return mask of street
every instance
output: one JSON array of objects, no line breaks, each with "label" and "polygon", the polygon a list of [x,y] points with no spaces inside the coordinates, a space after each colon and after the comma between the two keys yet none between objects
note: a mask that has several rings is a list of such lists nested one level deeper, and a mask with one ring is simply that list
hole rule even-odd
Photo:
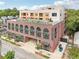
[{"label": "street", "polygon": [[12,44],[8,42],[1,40],[2,42],[2,47],[1,54],[3,55],[7,53],[7,51],[11,50],[15,51],[15,59],[40,59],[38,56],[29,52],[24,51],[24,50],[19,47]]}]

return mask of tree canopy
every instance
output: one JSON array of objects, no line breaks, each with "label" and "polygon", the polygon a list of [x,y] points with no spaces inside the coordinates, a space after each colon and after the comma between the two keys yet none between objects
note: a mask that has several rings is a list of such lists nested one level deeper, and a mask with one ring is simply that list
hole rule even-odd
[{"label": "tree canopy", "polygon": [[3,16],[15,16],[19,15],[19,11],[15,8],[11,9],[8,9],[0,10],[0,17]]},{"label": "tree canopy", "polygon": [[74,35],[75,32],[79,31],[79,10],[75,10],[71,9],[70,10],[66,10],[67,17],[66,18],[66,27],[67,31],[70,35]]}]

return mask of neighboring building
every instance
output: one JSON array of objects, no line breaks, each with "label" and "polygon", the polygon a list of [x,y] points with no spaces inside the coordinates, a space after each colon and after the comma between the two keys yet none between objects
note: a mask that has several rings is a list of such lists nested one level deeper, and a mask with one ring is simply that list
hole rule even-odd
[{"label": "neighboring building", "polygon": [[73,40],[75,45],[78,47],[79,47],[79,32],[76,32],[74,36],[74,40]]},{"label": "neighboring building", "polygon": [[8,31],[6,30],[7,28],[7,22],[8,20],[17,19],[19,17],[15,16],[2,16],[1,18],[2,22],[1,29],[0,31],[4,33],[4,34]]},{"label": "neighboring building", "polygon": [[9,32],[9,36],[10,34],[13,38],[17,38],[17,37],[23,40],[20,40],[24,42],[25,42],[31,39],[36,41],[37,42],[41,43],[43,48],[46,50],[52,51],[53,52],[57,46],[60,40],[64,34],[64,29],[65,31],[64,24],[65,22],[64,17],[65,19],[64,12],[64,8],[61,6],[46,6],[48,7],[43,7],[39,9],[33,10],[24,10],[20,11],[20,19],[14,20],[9,20],[7,24],[7,31]]},{"label": "neighboring building", "polygon": [[4,17],[1,17],[2,22],[3,20],[3,26],[6,26],[7,22],[7,20],[17,19],[19,17],[15,16],[3,16]]}]

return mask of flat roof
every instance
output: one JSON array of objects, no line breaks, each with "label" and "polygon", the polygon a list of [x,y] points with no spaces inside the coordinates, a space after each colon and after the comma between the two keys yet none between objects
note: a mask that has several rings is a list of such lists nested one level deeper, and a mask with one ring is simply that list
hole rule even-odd
[{"label": "flat roof", "polygon": [[18,19],[15,20],[15,19],[9,21],[17,21],[17,22],[21,21],[30,23],[37,24],[45,24],[54,25],[62,21],[62,20],[57,19],[53,19],[53,21],[44,20],[36,19],[22,19],[18,18]]}]

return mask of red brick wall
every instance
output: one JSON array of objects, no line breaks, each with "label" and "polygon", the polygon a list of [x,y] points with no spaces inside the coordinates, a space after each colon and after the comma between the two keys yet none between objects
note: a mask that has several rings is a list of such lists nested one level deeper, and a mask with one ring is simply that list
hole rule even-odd
[{"label": "red brick wall", "polygon": [[[19,21],[15,22],[17,21],[8,21],[8,23],[11,23],[12,25],[12,23],[25,26],[25,25],[29,25],[27,26],[29,27],[33,26],[35,28],[40,27],[42,31],[42,33],[44,28],[48,28],[49,32],[49,34],[50,38],[46,41],[50,42],[50,48],[51,46],[50,50],[53,52],[57,46],[58,43],[60,39],[64,34],[64,21],[61,22],[55,25],[48,25],[36,24],[25,22]],[[9,31],[17,34],[18,34],[28,37],[29,37],[41,40],[43,42],[47,40],[43,38],[43,33],[42,36],[39,38],[35,36],[28,35],[23,32],[24,33],[20,33],[20,31],[18,32],[11,30],[6,29]],[[55,28],[57,28],[57,37],[55,39],[54,34],[52,39],[52,30],[54,33]]]},{"label": "red brick wall", "polygon": [[55,38],[54,36],[53,39],[51,40],[50,41],[51,50],[53,53],[58,44],[60,40],[60,39],[64,34],[64,21],[61,22],[53,26],[53,31],[54,33],[54,29],[57,28],[57,37]]}]

